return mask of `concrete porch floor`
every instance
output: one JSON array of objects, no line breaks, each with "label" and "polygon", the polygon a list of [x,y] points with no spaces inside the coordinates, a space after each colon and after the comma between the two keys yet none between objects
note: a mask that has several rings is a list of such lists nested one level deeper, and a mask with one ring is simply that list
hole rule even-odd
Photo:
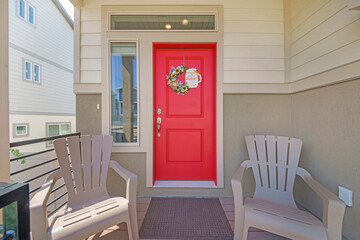
[{"label": "concrete porch floor", "polygon": [[[87,238],[87,240],[111,240],[115,239],[124,240],[128,240],[127,229],[126,224],[124,223],[107,229],[102,232]],[[273,234],[256,229],[250,229],[248,237],[248,240],[283,240],[288,239]],[[234,202],[233,198],[220,198],[220,201],[232,229],[234,229]],[[138,198],[137,203],[137,213],[139,229],[140,230],[141,225],[145,216],[151,200],[150,196],[145,198]],[[155,238],[151,240],[156,240]]]}]

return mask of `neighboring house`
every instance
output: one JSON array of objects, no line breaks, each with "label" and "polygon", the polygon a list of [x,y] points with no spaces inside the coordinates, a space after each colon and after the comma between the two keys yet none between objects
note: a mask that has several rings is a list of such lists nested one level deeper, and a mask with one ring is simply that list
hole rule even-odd
[{"label": "neighboring house", "polygon": [[[124,125],[124,109],[123,104],[124,106],[123,99],[123,89],[124,88],[120,87],[116,89],[116,93],[112,91],[112,107],[113,111],[112,120],[112,134],[114,138],[114,141],[118,142],[122,142],[126,141],[126,136],[125,136],[123,127]],[[132,110],[134,114],[133,114],[132,119],[133,125],[132,123],[133,130],[134,128],[133,141],[137,138],[137,90],[135,87],[133,90],[133,97]]]},{"label": "neighboring house", "polygon": [[[73,92],[73,22],[57,0],[48,1],[32,0],[9,0],[9,87],[10,119],[10,142],[19,141],[75,132],[75,96]],[[31,145],[24,148],[20,148],[21,152],[32,152],[49,147],[50,143]]]},{"label": "neighboring house", "polygon": [[[14,142],[76,132],[75,101],[75,96],[73,92],[73,42],[74,37],[73,22],[57,0],[48,1],[36,0],[9,0],[9,124],[10,142]],[[17,181],[30,181],[30,190],[37,189],[44,181],[46,176],[35,179],[32,178],[59,166],[56,162],[50,162],[39,167],[12,176],[10,180]],[[23,161],[17,161],[11,162],[11,173],[42,163],[56,157],[52,151],[46,153],[27,158]],[[32,144],[17,148],[22,154],[41,151],[52,147],[52,141],[44,143]],[[61,198],[47,210],[51,211],[64,202],[67,198]],[[62,188],[51,195],[50,200],[55,198],[63,193],[66,189]]]}]

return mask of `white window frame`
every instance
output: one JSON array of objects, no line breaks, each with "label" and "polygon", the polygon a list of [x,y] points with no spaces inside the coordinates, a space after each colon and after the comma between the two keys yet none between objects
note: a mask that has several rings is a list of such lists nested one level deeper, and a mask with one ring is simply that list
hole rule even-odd
[{"label": "white window frame", "polygon": [[[27,2],[26,8],[27,16],[26,14],[27,18],[28,19],[26,19],[28,23],[34,26],[36,26],[36,8],[31,4]],[[33,21],[35,22],[31,23],[29,19],[30,13],[29,15],[30,7],[33,9]]]},{"label": "white window frame", "polygon": [[110,40],[108,43],[108,55],[109,67],[108,72],[109,94],[109,130],[108,134],[111,135],[111,129],[112,127],[111,122],[112,107],[111,102],[112,104],[111,97],[111,47],[112,43],[135,43],[136,45],[136,62],[137,70],[136,68],[137,80],[136,78],[137,84],[137,96],[136,100],[137,108],[137,142],[125,143],[126,142],[118,143],[113,143],[114,146],[122,146],[135,147],[139,147],[140,145],[140,120],[139,122],[140,116],[139,107],[140,98],[139,77],[139,43],[138,39],[133,39],[129,40],[125,39],[113,39],[115,40]]},{"label": "white window frame", "polygon": [[[16,0],[16,15],[21,19],[34,27],[36,27],[37,20],[36,15],[37,9],[33,6],[35,5],[30,4],[27,0]],[[29,11],[30,7],[32,8],[34,12],[33,15],[34,22],[32,24],[29,20]],[[23,1],[24,3],[24,17],[20,16],[20,1]]]},{"label": "white window frame", "polygon": [[[27,82],[29,82],[40,85],[42,84],[42,65],[24,58],[23,59],[23,80]],[[26,78],[26,63],[30,63],[30,78]],[[35,81],[35,66],[38,66],[39,68],[39,74],[38,72],[39,77],[39,81]]]},{"label": "white window frame", "polygon": [[[25,0],[17,0],[16,3],[16,15],[20,18],[25,21],[27,20],[27,1]],[[23,1],[24,3],[24,16],[23,18],[20,14],[20,1]]]},{"label": "white window frame", "polygon": [[[41,65],[36,63],[33,63],[33,69],[32,67],[33,72],[32,77],[33,75],[33,81],[34,83],[41,84],[41,74],[42,76],[41,71]],[[35,78],[35,67],[36,65],[39,69],[38,74],[39,81],[36,81]]]},{"label": "white window frame", "polygon": [[[162,11],[156,12],[147,12],[131,11],[127,12],[109,11],[108,14],[108,30],[106,30],[110,32],[112,31],[119,32],[117,31],[140,32],[157,32],[159,31],[164,32],[168,31],[183,32],[214,32],[218,31],[218,12],[216,11],[185,11],[187,12],[180,11],[166,12]],[[148,16],[155,15],[175,15],[173,16],[180,15],[213,15],[214,17],[214,29],[174,29],[170,30],[164,29],[117,29],[111,29],[111,17],[117,15],[150,15]]]},{"label": "white window frame", "polygon": [[[15,138],[20,137],[24,137],[29,136],[29,123],[14,123],[13,126],[13,137]],[[17,127],[19,127],[20,126],[24,126],[26,130],[26,132],[21,134],[20,135],[17,131]]]},{"label": "white window frame", "polygon": [[[71,132],[71,122],[47,122],[46,125],[46,136],[50,137],[49,134],[50,130],[49,132],[49,126],[51,126],[55,125],[59,126],[59,135],[63,135],[65,134],[61,134],[61,125],[65,125],[65,124],[69,125],[69,131],[70,129],[69,133],[64,133],[66,134],[70,134]],[[54,144],[50,141],[47,141],[46,143],[46,147],[52,147],[53,145]]]},{"label": "white window frame", "polygon": [[[26,59],[23,59],[23,80],[29,82],[33,81],[33,63],[30,61]],[[27,71],[26,67],[26,63],[29,63],[30,65],[30,76],[28,79],[26,76]]]}]

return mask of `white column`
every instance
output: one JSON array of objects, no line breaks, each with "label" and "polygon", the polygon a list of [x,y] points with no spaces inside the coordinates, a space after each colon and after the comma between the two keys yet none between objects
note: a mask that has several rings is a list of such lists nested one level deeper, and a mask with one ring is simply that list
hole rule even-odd
[{"label": "white column", "polygon": [[10,181],[10,173],[9,150],[9,117],[8,76],[8,0],[2,0],[0,3],[0,181]]},{"label": "white column", "polygon": [[124,57],[123,57],[122,63],[123,65],[122,69],[123,87],[123,93],[122,91],[123,99],[123,128],[125,137],[127,141],[131,143],[133,138],[133,68],[132,64],[134,57],[128,56]]}]

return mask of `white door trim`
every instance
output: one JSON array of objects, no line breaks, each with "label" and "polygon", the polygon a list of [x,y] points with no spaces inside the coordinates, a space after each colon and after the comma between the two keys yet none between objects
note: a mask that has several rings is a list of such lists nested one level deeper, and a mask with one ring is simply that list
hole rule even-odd
[{"label": "white door trim", "polygon": [[[224,188],[224,182],[223,136],[223,70],[224,61],[223,54],[224,50],[223,35],[223,6],[182,6],[181,11],[193,11],[197,9],[205,11],[216,11],[218,18],[218,31],[208,32],[160,32],[114,31],[108,31],[107,25],[109,12],[118,11],[129,11],[133,6],[102,6],[102,32],[101,36],[102,48],[102,80],[101,86],[102,92],[102,134],[110,134],[110,103],[109,96],[110,92],[109,81],[109,41],[116,41],[137,40],[138,44],[139,60],[139,109],[138,109],[141,133],[138,146],[113,146],[113,153],[138,152],[146,153],[146,187],[154,187],[153,182],[153,62],[153,42],[193,42],[191,43],[213,42],[217,43],[217,50],[216,54],[217,60],[216,78],[217,82],[216,87],[216,155],[216,176],[217,184],[216,188]],[[149,6],[135,6],[136,11],[146,10],[149,11]],[[161,6],[169,10],[173,10],[173,6]],[[186,187],[186,184],[180,184],[172,187]],[[160,9],[156,5],[153,9]]]}]

